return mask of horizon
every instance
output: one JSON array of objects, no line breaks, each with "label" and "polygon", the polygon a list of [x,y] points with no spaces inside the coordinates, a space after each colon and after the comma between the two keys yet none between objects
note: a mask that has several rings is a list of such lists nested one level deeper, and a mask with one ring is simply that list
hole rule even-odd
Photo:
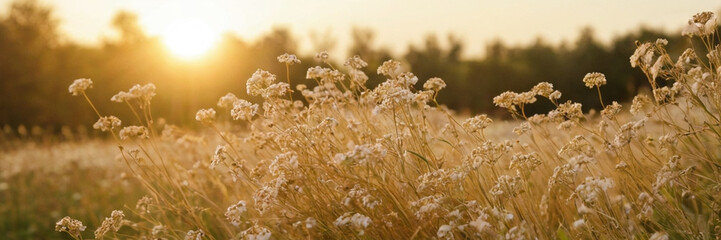
[{"label": "horizon", "polygon": [[[554,46],[577,39],[582,28],[591,27],[597,40],[606,45],[615,37],[645,28],[672,33],[680,30],[689,17],[700,11],[719,11],[721,4],[698,0],[690,2],[658,1],[651,5],[638,1],[628,3],[618,0],[603,2],[554,0],[551,4],[528,1],[504,2],[489,2],[464,0],[452,5],[435,0],[424,0],[426,4],[412,5],[407,0],[388,3],[357,1],[331,1],[325,0],[306,3],[289,2],[278,0],[251,3],[222,0],[201,3],[189,1],[172,1],[162,0],[146,1],[134,0],[119,2],[105,1],[53,0],[39,0],[40,5],[53,9],[53,15],[59,22],[59,33],[68,41],[87,46],[97,46],[106,40],[117,37],[111,26],[112,18],[121,11],[126,11],[137,15],[139,23],[145,33],[152,37],[167,37],[168,29],[180,21],[197,20],[202,22],[206,42],[231,34],[243,40],[253,41],[277,27],[286,28],[298,43],[298,55],[308,55],[322,50],[313,46],[312,35],[325,41],[337,43],[329,52],[334,56],[344,56],[350,44],[352,28],[370,29],[375,33],[375,47],[389,49],[392,54],[396,55],[405,51],[411,46],[421,46],[429,34],[437,36],[441,46],[447,46],[446,36],[454,35],[464,43],[463,58],[483,57],[488,44],[499,40],[510,46],[529,45],[540,39]],[[415,6],[391,19],[382,17],[397,13],[396,8]],[[5,17],[13,0],[0,5],[0,14]],[[416,24],[431,14],[436,14],[428,24]],[[373,3],[388,4],[382,8],[372,8]],[[505,9],[517,13],[503,16]],[[81,9],[73,7],[80,4],[90,5]],[[593,9],[595,14],[582,14]],[[508,21],[491,22],[500,18]],[[328,10],[311,11],[323,7]],[[472,21],[482,22],[476,26]],[[295,18],[291,13],[298,13]]]}]

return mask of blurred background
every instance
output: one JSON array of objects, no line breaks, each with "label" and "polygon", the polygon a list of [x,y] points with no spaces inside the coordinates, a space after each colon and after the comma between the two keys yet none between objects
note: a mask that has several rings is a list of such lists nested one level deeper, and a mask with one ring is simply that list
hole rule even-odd
[{"label": "blurred background", "polygon": [[[581,102],[586,109],[599,107],[597,96],[583,86],[582,79],[587,72],[603,72],[610,82],[602,88],[605,99],[627,101],[647,84],[640,70],[631,68],[628,59],[635,49],[634,41],[652,41],[661,36],[667,38],[672,56],[677,56],[693,43],[680,35],[680,30],[693,14],[703,11],[718,11],[721,7],[718,1],[508,1],[411,1],[366,0],[362,1],[253,1],[87,0],[2,0],[0,5],[0,125],[13,130],[20,126],[34,126],[47,132],[60,131],[61,126],[90,126],[97,118],[82,98],[70,96],[66,87],[76,78],[91,78],[96,84],[88,93],[102,113],[130,120],[130,113],[124,105],[108,101],[111,96],[136,84],[155,83],[159,93],[153,101],[154,114],[175,124],[195,126],[194,115],[198,108],[214,107],[218,98],[228,92],[250,100],[245,91],[245,82],[258,67],[282,76],[286,68],[275,57],[284,53],[296,53],[303,62],[290,68],[293,83],[315,84],[305,79],[306,68],[322,64],[313,59],[315,52],[327,50],[338,67],[347,56],[359,55],[370,63],[366,70],[370,88],[385,80],[375,73],[379,64],[391,58],[401,60],[407,68],[419,77],[418,89],[429,77],[442,77],[449,86],[439,94],[439,102],[461,113],[486,113],[509,117],[491,103],[493,97],[506,90],[525,91],[540,81],[550,82],[563,93],[563,98]],[[540,102],[527,111],[547,111],[551,107]]]}]

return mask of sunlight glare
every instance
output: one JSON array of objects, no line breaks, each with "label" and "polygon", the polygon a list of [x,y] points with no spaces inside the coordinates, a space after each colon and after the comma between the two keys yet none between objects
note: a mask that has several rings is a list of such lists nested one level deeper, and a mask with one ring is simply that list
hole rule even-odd
[{"label": "sunlight glare", "polygon": [[218,35],[211,31],[210,26],[197,19],[183,19],[181,20],[177,20],[170,24],[165,30],[162,35],[163,41],[167,48],[175,55],[184,59],[191,59],[199,57],[206,53],[215,45]]}]

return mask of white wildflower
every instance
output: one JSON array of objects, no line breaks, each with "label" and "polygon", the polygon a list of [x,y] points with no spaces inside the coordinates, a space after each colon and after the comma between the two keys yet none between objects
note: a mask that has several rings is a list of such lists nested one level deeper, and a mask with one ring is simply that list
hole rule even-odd
[{"label": "white wildflower", "polygon": [[369,65],[359,57],[361,56],[355,55],[354,56],[349,58],[345,61],[344,65],[349,67],[353,69],[360,69],[365,67]]},{"label": "white wildflower", "polygon": [[253,104],[247,101],[242,99],[239,99],[233,103],[233,107],[231,110],[231,117],[235,120],[247,120],[249,121],[257,114],[258,110],[258,104]]},{"label": "white wildflower", "polygon": [[429,79],[423,84],[423,88],[427,90],[432,90],[436,92],[446,87],[446,83],[440,78],[435,77]]},{"label": "white wildflower", "polygon": [[125,215],[124,215],[123,211],[119,210],[115,210],[111,212],[111,217],[105,219],[102,223],[100,227],[94,232],[96,240],[97,239],[101,239],[107,232],[111,231],[116,232],[122,227],[123,221]]},{"label": "white wildflower", "polygon": [[202,122],[204,124],[212,124],[214,121],[216,117],[216,112],[213,108],[209,108],[207,109],[202,109],[197,112],[196,115],[195,119],[198,121]]},{"label": "white wildflower", "polygon": [[101,117],[97,122],[93,124],[93,128],[96,129],[103,131],[103,132],[112,130],[119,127],[121,124],[121,120],[114,116],[107,116],[105,117]]},{"label": "white wildflower", "polygon": [[267,88],[276,81],[276,76],[270,72],[259,69],[258,68],[254,74],[247,80],[246,85],[246,89],[248,94],[252,96],[259,96],[264,94],[266,88]]},{"label": "white wildflower", "polygon": [[73,96],[77,96],[78,94],[83,92],[89,88],[92,88],[93,84],[92,80],[84,78],[80,79],[77,79],[70,85],[68,89],[70,94],[71,93]]},{"label": "white wildflower", "polygon": [[604,74],[596,72],[592,72],[585,75],[583,81],[584,82],[586,87],[591,88],[595,87],[599,87],[606,84],[608,82],[607,81]]},{"label": "white wildflower", "polygon": [[227,93],[227,94],[220,98],[216,105],[219,107],[228,108],[233,106],[235,102],[239,100],[239,98],[235,95],[232,93]]},{"label": "white wildflower", "polygon": [[302,63],[301,62],[297,57],[296,55],[292,54],[285,53],[277,57],[278,61],[281,63],[285,63],[289,65],[298,64]]},{"label": "white wildflower", "polygon": [[235,226],[239,226],[241,224],[242,220],[242,216],[247,210],[246,205],[246,201],[242,200],[237,203],[228,207],[225,213],[225,217],[229,220],[231,224]]},{"label": "white wildflower", "polygon": [[149,137],[148,133],[148,129],[144,126],[127,126],[120,130],[119,135],[120,139],[141,138],[145,139]]},{"label": "white wildflower", "polygon": [[86,225],[85,227],[82,222],[78,220],[70,218],[71,217],[67,216],[56,222],[55,231],[62,232],[66,232],[72,236],[76,238],[80,236],[80,233],[86,229]]}]

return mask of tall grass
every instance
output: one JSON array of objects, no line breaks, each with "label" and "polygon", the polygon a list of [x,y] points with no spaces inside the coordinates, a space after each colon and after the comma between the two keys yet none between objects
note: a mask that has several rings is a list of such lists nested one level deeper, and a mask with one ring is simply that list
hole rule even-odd
[{"label": "tall grass", "polygon": [[[317,55],[323,65],[307,69],[307,78],[316,80],[317,86],[294,85],[288,73],[299,60],[293,55],[281,55],[278,61],[286,66],[285,78],[259,69],[247,82],[247,94],[264,99],[256,104],[229,94],[220,98],[217,111],[212,108],[199,110],[195,118],[214,136],[197,136],[180,133],[176,127],[154,121],[151,106],[155,85],[138,85],[111,100],[127,105],[135,115],[135,125],[122,126],[120,119],[105,115],[93,107],[99,118],[94,128],[109,132],[115,139],[128,172],[148,193],[134,205],[115,211],[94,232],[94,237],[138,237],[180,239],[269,239],[373,239],[484,238],[507,239],[707,239],[720,237],[721,167],[721,56],[714,14],[707,12],[694,15],[683,35],[700,38],[705,49],[689,49],[675,61],[665,52],[666,39],[639,44],[629,63],[647,75],[653,96],[638,95],[628,108],[602,99],[607,80],[602,73],[590,73],[582,79],[590,94],[598,94],[603,111],[583,113],[581,104],[567,100],[549,83],[541,83],[526,93],[506,92],[493,99],[497,106],[507,109],[516,120],[512,131],[482,114],[462,120],[435,100],[438,92],[446,86],[439,77],[425,81],[422,89],[416,89],[419,79],[394,60],[386,61],[376,72],[388,79],[372,90],[365,86],[368,77],[360,70],[368,65],[357,56],[347,60],[343,67],[331,65],[325,52]],[[65,217],[55,228],[77,238],[90,237],[80,222]],[[524,109],[537,101],[549,101],[557,107],[546,114],[529,116]],[[93,82],[82,78],[69,87],[70,92],[91,101],[85,93]],[[220,141],[214,152],[208,150],[208,138]],[[300,91],[305,99],[291,99],[291,91]],[[218,119],[232,119],[231,124]]]}]

